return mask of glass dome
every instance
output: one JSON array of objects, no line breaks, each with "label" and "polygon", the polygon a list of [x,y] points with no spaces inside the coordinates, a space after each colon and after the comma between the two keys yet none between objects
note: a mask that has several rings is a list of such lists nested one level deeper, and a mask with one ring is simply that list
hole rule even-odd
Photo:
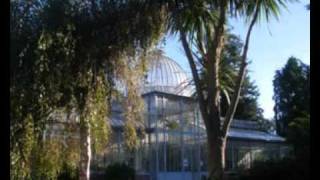
[{"label": "glass dome", "polygon": [[187,75],[185,71],[173,60],[165,56],[161,53],[156,53],[149,62],[148,70],[145,79],[142,92],[144,94],[149,92],[156,91],[167,93],[184,96],[191,96],[192,92],[192,89],[190,84],[191,80]]}]

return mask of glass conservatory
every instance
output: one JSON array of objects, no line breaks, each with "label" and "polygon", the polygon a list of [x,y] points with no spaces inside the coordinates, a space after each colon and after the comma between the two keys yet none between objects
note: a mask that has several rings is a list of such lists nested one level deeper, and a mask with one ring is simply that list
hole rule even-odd
[{"label": "glass conservatory", "polygon": [[[102,157],[95,157],[92,165],[105,167],[114,162],[124,162],[129,164],[135,168],[140,179],[164,180],[199,180],[206,175],[207,167],[207,159],[206,136],[205,129],[196,100],[191,96],[193,92],[193,88],[187,75],[179,65],[173,60],[162,55],[151,62],[142,91],[142,95],[145,104],[144,108],[144,123],[136,125],[138,132],[141,127],[146,132],[139,135],[139,145],[135,152],[127,152],[124,147],[123,132],[124,121],[122,107],[114,101],[112,108],[112,114],[111,123],[113,131],[112,136],[112,142]],[[288,148],[284,142],[284,139],[276,135],[268,133],[262,130],[257,122],[240,120],[233,120],[228,135],[226,153],[226,171],[232,171],[239,168],[250,168],[254,160],[274,158],[279,158],[287,154]]]}]

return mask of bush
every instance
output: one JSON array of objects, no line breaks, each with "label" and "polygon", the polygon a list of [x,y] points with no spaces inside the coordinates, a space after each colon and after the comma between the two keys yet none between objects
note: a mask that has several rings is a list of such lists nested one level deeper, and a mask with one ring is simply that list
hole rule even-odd
[{"label": "bush", "polygon": [[111,180],[134,180],[135,178],[135,170],[129,166],[123,163],[122,164],[118,163],[114,163],[116,164],[109,165],[106,170],[106,179]]},{"label": "bush", "polygon": [[72,168],[68,166],[64,166],[63,171],[59,174],[57,179],[60,180],[77,180],[79,177],[79,170],[77,169]]},{"label": "bush", "polygon": [[272,160],[261,162],[256,162],[253,167],[249,170],[243,171],[240,173],[240,177],[239,180],[257,180],[255,179],[264,180],[301,180],[305,180],[309,179],[309,168],[308,164],[298,161],[294,159],[283,159],[278,161]]}]

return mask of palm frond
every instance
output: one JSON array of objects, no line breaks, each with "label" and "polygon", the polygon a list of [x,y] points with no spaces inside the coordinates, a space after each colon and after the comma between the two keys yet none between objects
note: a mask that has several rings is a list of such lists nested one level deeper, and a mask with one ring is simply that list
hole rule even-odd
[{"label": "palm frond", "polygon": [[287,3],[292,2],[297,2],[300,0],[252,0],[248,1],[244,1],[237,6],[237,9],[235,9],[236,13],[233,14],[238,14],[244,17],[247,22],[251,22],[250,21],[253,17],[255,11],[257,8],[259,12],[258,15],[258,19],[260,22],[263,18],[264,19],[268,22],[269,22],[271,17],[273,17],[277,19],[278,20],[281,13],[281,9],[283,8],[287,10]]}]

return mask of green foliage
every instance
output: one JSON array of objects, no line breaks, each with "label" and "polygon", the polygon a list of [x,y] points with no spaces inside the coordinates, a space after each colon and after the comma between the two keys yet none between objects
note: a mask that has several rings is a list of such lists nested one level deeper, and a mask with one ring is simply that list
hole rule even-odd
[{"label": "green foliage", "polygon": [[32,171],[32,179],[56,179],[59,173],[62,169],[62,165],[63,161],[62,156],[62,144],[56,139],[52,139],[44,142],[43,142],[42,146],[35,146],[35,148],[33,152],[33,158],[34,158],[33,162]]},{"label": "green foliage", "polygon": [[296,158],[305,162],[305,163],[309,163],[310,157],[310,118],[308,114],[303,115],[305,116],[298,117],[296,118],[289,124],[287,138],[288,143],[292,144],[294,149],[294,154]]},{"label": "green foliage", "polygon": [[[67,171],[75,170],[77,168],[79,159],[79,143],[71,138],[63,143],[61,139],[54,137],[56,138],[51,138],[44,141],[39,145],[34,147],[31,157],[32,157],[32,163],[31,168],[32,170],[31,175],[32,179],[56,179]],[[69,175],[77,175],[73,172],[74,173]]]},{"label": "green foliage", "polygon": [[168,30],[172,35],[182,32],[186,33],[191,40],[196,40],[201,43],[197,47],[204,52],[206,52],[205,46],[208,41],[213,38],[214,26],[217,21],[217,6],[213,5],[213,3],[208,1],[202,0],[187,0],[182,3],[178,4],[174,3],[169,3],[169,8],[171,8],[170,13],[168,17]]},{"label": "green foliage", "polygon": [[[101,151],[108,139],[110,132],[109,126],[106,121],[109,109],[114,74],[119,71],[118,61],[127,52],[139,51],[141,55],[155,44],[162,34],[164,17],[163,11],[156,5],[145,5],[138,1],[76,1],[53,0],[43,1],[11,1],[10,30],[10,106],[11,112],[10,133],[11,175],[12,179],[22,179],[31,176],[31,167],[37,171],[33,173],[34,178],[43,177],[56,177],[64,163],[56,160],[67,155],[63,160],[68,161],[69,165],[73,167],[77,166],[79,159],[79,142],[73,142],[69,148],[62,148],[64,141],[59,140],[55,143],[57,147],[54,152],[43,147],[49,146],[42,138],[48,120],[48,116],[59,109],[63,109],[65,113],[69,114],[73,111],[84,116],[85,121],[79,123],[90,125],[95,153]],[[25,119],[31,119],[31,125],[25,123]],[[30,148],[34,152],[36,157],[31,157]],[[48,157],[48,153],[52,153],[52,160]],[[45,163],[47,160],[53,163]]]},{"label": "green foliage", "polygon": [[[221,100],[221,115],[225,116],[230,103],[230,97],[232,97],[234,91],[236,78],[238,75],[238,71],[240,67],[241,59],[241,50],[243,46],[241,39],[237,36],[227,32],[225,45],[220,63],[220,78]],[[263,114],[263,109],[259,107],[258,100],[260,94],[257,86],[254,81],[251,80],[249,75],[246,73],[243,85],[241,89],[240,96],[237,108],[234,117],[238,119],[253,121],[265,121]],[[201,68],[202,76],[202,81],[206,81],[204,80],[206,71]],[[203,86],[205,86],[205,82],[203,82]]]},{"label": "green foliage", "polygon": [[179,123],[175,121],[166,121],[166,127],[170,130],[175,130],[179,128]]},{"label": "green foliage", "polygon": [[274,106],[276,124],[278,134],[282,136],[287,136],[288,126],[295,118],[303,116],[304,112],[310,113],[310,84],[309,80],[310,70],[309,66],[306,65],[296,58],[290,57],[287,62],[287,63],[281,70],[277,70],[273,82],[274,88],[274,92],[275,108]]},{"label": "green foliage", "polygon": [[256,162],[255,162],[253,167],[249,170],[243,171],[240,174],[239,178],[236,179],[239,180],[254,180],[258,179],[265,180],[274,179],[289,180],[293,180],[308,179],[310,178],[308,166],[305,165],[307,164],[302,164],[298,161],[293,159],[283,159],[278,161],[272,160]]},{"label": "green foliage", "polygon": [[135,178],[135,171],[134,169],[130,167],[125,164],[124,164],[114,163],[116,164],[109,165],[106,170],[106,179],[111,180],[134,180]]},{"label": "green foliage", "polygon": [[258,9],[258,20],[265,20],[268,22],[270,21],[270,17],[274,17],[278,20],[281,13],[281,8],[287,9],[287,3],[293,2],[297,2],[300,0],[270,0],[262,1],[256,0],[254,1],[246,1],[240,2],[238,8],[236,8],[237,13],[240,15],[244,16],[244,17],[248,22],[254,15],[255,9]]},{"label": "green foliage", "polygon": [[124,129],[125,145],[127,149],[130,152],[137,148],[138,142],[138,138],[137,134],[136,129],[140,129],[143,134],[143,116],[144,104],[141,94],[140,89],[141,89],[144,76],[146,70],[146,66],[148,66],[148,61],[152,60],[153,58],[159,51],[153,49],[150,51],[145,52],[137,51],[132,52],[130,51],[123,55],[123,58],[119,59],[118,64],[120,66],[117,77],[120,82],[124,85],[125,89],[122,95],[123,97],[121,101],[124,109],[124,116],[126,123]]},{"label": "green foliage", "polygon": [[[17,132],[16,137],[13,138],[15,138],[19,138],[20,139],[15,139],[15,143],[11,143],[10,150],[11,148],[10,155],[10,169],[11,167],[10,176],[11,178],[15,178],[30,177],[31,170],[30,165],[31,167],[32,161],[31,156],[35,141],[34,128],[32,116],[28,114],[25,120],[20,124],[21,128],[17,129],[21,132]],[[10,140],[14,139],[12,138]]]},{"label": "green foliage", "polygon": [[64,164],[63,169],[60,173],[57,178],[59,180],[77,180],[79,176],[79,174],[78,176],[79,170],[68,166],[66,164],[65,166]]},{"label": "green foliage", "polygon": [[[227,111],[228,105],[228,97],[231,97],[233,95],[233,91],[235,84],[235,80],[237,75],[237,71],[240,67],[241,51],[243,45],[240,39],[236,36],[232,34],[228,34],[226,40],[225,46],[223,51],[223,55],[222,59],[220,63],[221,79],[221,91],[224,92],[220,95],[222,96],[221,101],[221,112],[223,117]],[[246,74],[245,78],[240,94],[238,105],[234,117],[237,119],[256,121],[263,120],[263,110],[259,106],[258,102],[258,98],[260,94],[257,86],[254,81],[250,80],[249,74]]]},{"label": "green foliage", "polygon": [[135,124],[133,124],[129,122],[130,123],[126,123],[124,129],[125,146],[128,151],[131,152],[137,148],[138,141],[136,129],[134,125]]},{"label": "green foliage", "polygon": [[[240,1],[234,0],[228,1],[224,0],[220,1],[208,1],[204,0],[188,1],[181,3],[176,3],[176,10],[169,15],[169,23],[168,28],[172,34],[179,34],[187,59],[189,63],[196,88],[196,93],[200,109],[206,128],[208,139],[208,143],[211,144],[209,151],[209,158],[211,158],[211,163],[209,160],[208,168],[209,179],[221,180],[223,177],[223,157],[218,151],[214,151],[214,147],[222,147],[223,143],[219,143],[221,139],[225,138],[237,107],[240,91],[243,84],[243,80],[245,76],[247,63],[247,55],[249,44],[251,31],[257,19],[261,19],[262,15],[268,22],[270,15],[278,17],[280,12],[280,7],[286,5],[287,0],[264,0]],[[223,71],[222,64],[223,50],[225,47],[225,38],[226,32],[225,27],[229,19],[238,15],[244,17],[250,24],[248,29],[241,59],[241,65],[236,77],[236,83],[232,89],[234,94],[229,102],[231,102],[226,114],[226,119],[225,123],[221,123],[221,92],[225,94],[226,100],[229,99],[226,92],[227,88],[226,86],[221,89],[221,85],[226,85],[221,83]]]},{"label": "green foliage", "polygon": [[259,162],[249,171],[242,175],[241,179],[245,180],[256,179],[309,179],[310,175],[309,169],[310,157],[310,119],[309,115],[310,109],[309,77],[310,71],[309,66],[305,65],[299,60],[291,56],[283,69],[277,71],[273,82],[274,84],[274,98],[276,102],[275,109],[275,116],[277,123],[277,130],[280,135],[286,136],[287,142],[293,146],[294,153],[291,159],[284,159],[280,161],[273,161]]},{"label": "green foliage", "polygon": [[[47,115],[40,109],[47,108],[44,106],[37,103],[42,100],[39,96],[39,84],[35,82],[35,78],[33,76],[35,68],[30,68],[36,64],[33,59],[35,56],[35,50],[37,46],[37,40],[36,38],[40,33],[38,24],[33,22],[37,20],[36,15],[38,12],[38,4],[31,6],[26,3],[19,1],[11,1],[10,12],[10,94],[10,146],[10,178],[15,179],[30,178],[31,169],[30,168],[32,160],[30,156],[34,145],[39,137],[39,132],[41,129],[40,119]],[[34,21],[30,21],[29,19],[34,19]]]},{"label": "green foliage", "polygon": [[106,80],[104,79],[104,75],[102,74],[96,78],[96,86],[91,89],[90,90],[88,94],[87,101],[86,110],[86,118],[89,122],[90,126],[90,132],[92,137],[92,141],[93,149],[96,153],[99,153],[103,151],[107,144],[110,133],[111,132],[110,125],[106,123],[107,116],[108,114],[107,97],[108,96],[107,91],[107,85],[105,85]]},{"label": "green foliage", "polygon": [[286,65],[280,70],[276,71],[273,83],[274,84],[275,116],[278,134],[286,137],[288,143],[293,146],[293,158],[292,162],[288,162],[292,167],[286,166],[288,171],[289,179],[309,179],[310,148],[310,116],[309,118],[310,108],[310,68],[299,60],[293,57],[290,57]]}]

